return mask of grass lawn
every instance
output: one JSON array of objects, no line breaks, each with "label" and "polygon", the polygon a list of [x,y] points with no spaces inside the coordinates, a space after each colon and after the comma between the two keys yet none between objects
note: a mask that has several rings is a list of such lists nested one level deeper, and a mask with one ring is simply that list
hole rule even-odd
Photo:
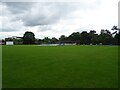
[{"label": "grass lawn", "polygon": [[117,88],[118,86],[118,47],[116,46],[21,46],[17,45],[19,46],[3,46],[2,49],[2,53],[3,59],[2,57],[3,67],[3,88]]}]

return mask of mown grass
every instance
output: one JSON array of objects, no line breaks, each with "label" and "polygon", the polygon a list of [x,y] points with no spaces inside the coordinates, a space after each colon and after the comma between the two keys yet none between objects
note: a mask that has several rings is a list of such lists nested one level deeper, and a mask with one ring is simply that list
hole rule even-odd
[{"label": "mown grass", "polygon": [[116,46],[51,46],[53,47],[47,46],[3,46],[2,50],[3,62],[3,88],[114,88],[118,87],[118,47]]}]

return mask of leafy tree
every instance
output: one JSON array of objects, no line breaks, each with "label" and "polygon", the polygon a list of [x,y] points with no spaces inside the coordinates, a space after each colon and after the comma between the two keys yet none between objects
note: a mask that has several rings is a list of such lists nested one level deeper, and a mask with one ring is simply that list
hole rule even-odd
[{"label": "leafy tree", "polygon": [[43,43],[46,44],[51,44],[51,39],[47,37],[46,36],[43,40]]},{"label": "leafy tree", "polygon": [[94,33],[96,33],[96,31],[95,30],[91,30],[89,33],[90,43],[94,44],[92,45],[98,44],[98,35]]},{"label": "leafy tree", "polygon": [[80,39],[80,43],[83,44],[88,44],[86,45],[90,44],[90,39],[91,39],[89,35],[90,34],[86,32],[88,31],[83,31],[81,34]]},{"label": "leafy tree", "polygon": [[5,38],[5,41],[13,41],[13,38]]},{"label": "leafy tree", "polygon": [[111,34],[115,34],[115,37],[113,39],[113,44],[116,45],[120,45],[120,28],[116,27],[118,26],[112,26],[114,27],[110,30],[114,30],[116,31]]},{"label": "leafy tree", "polygon": [[80,33],[79,32],[75,32],[73,33],[68,37],[70,41],[73,41],[77,43],[78,44],[80,44]]},{"label": "leafy tree", "polygon": [[23,44],[23,39],[21,38],[19,39],[14,39],[14,44],[17,44],[15,45],[19,44]]},{"label": "leafy tree", "polygon": [[65,35],[61,35],[59,39],[60,42],[63,42],[67,40],[68,39]]},{"label": "leafy tree", "polygon": [[56,44],[58,42],[58,38],[57,40],[54,36],[51,40],[51,41],[52,44]]},{"label": "leafy tree", "polygon": [[100,43],[102,43],[104,45],[108,45],[112,44],[112,35],[110,31],[108,30],[101,30],[101,34],[99,36]]},{"label": "leafy tree", "polygon": [[114,44],[116,45],[120,45],[120,33],[117,33],[114,38]]},{"label": "leafy tree", "polygon": [[96,34],[92,37],[91,42],[93,45],[99,44],[99,36],[100,35]]},{"label": "leafy tree", "polygon": [[119,30],[117,26],[113,26],[112,29],[113,30]]},{"label": "leafy tree", "polygon": [[27,33],[26,31],[23,37],[23,44],[35,44],[35,36],[33,32],[31,32],[27,31]]},{"label": "leafy tree", "polygon": [[43,43],[41,39],[35,39],[35,44],[42,44]]}]

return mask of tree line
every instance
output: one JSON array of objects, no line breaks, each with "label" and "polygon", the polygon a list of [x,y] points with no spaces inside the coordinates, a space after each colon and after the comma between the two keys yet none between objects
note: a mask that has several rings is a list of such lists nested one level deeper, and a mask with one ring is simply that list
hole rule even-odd
[{"label": "tree line", "polygon": [[76,43],[78,45],[84,45],[82,44],[87,45],[120,45],[120,32],[116,30],[118,29],[115,26],[114,28],[115,32],[111,33],[110,30],[105,29],[107,30],[102,29],[100,33],[101,34],[97,34],[95,30],[90,30],[89,32],[85,31],[80,32],[82,33],[78,32],[74,32],[70,35],[68,36],[62,35],[58,38],[60,39],[58,39],[54,37],[52,38],[46,37],[43,39],[37,39],[35,38],[35,34],[32,32],[28,32],[30,31],[25,32],[25,33],[22,38],[18,39],[12,38],[13,39],[7,38],[6,37],[5,41],[13,40],[13,41],[18,43],[19,44],[59,44],[70,43],[68,44]]}]

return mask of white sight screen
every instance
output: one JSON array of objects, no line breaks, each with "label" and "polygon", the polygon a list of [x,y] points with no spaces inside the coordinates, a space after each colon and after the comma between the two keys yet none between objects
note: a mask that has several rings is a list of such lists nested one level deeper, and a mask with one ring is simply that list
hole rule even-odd
[{"label": "white sight screen", "polygon": [[6,45],[13,45],[13,44],[12,40],[11,42],[6,42]]}]

